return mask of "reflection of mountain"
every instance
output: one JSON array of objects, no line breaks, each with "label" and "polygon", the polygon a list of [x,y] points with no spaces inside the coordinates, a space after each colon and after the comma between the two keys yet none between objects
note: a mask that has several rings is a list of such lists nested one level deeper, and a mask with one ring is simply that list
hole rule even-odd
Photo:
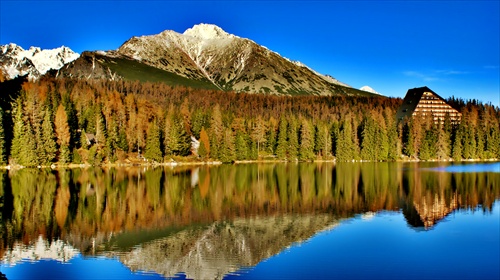
[{"label": "reflection of mountain", "polygon": [[330,215],[289,216],[260,217],[245,219],[237,219],[231,222],[217,222],[205,228],[186,229],[168,237],[145,244],[120,257],[121,261],[133,270],[152,271],[168,276],[172,276],[180,272],[184,272],[188,278],[201,279],[216,279],[243,266],[253,266],[263,260],[280,252],[294,243],[305,241],[320,231],[330,228],[336,224],[337,220]]},{"label": "reflection of mountain", "polygon": [[[175,228],[177,232],[195,224],[204,225],[223,220],[232,221],[248,217],[293,214],[327,213],[336,217],[351,217],[356,214],[384,210],[402,210],[410,225],[417,227],[431,226],[455,209],[482,207],[486,211],[491,210],[494,200],[500,197],[500,173],[468,173],[426,172],[416,168],[405,168],[401,163],[291,164],[252,164],[209,166],[180,166],[173,168],[100,168],[60,170],[24,169],[14,171],[0,170],[0,196],[4,197],[4,203],[0,205],[0,255],[14,247],[15,243],[21,240],[25,244],[35,243],[40,234],[49,238],[65,240],[84,254],[93,254],[102,250],[101,245],[106,245],[112,236],[122,233],[150,231],[154,229]],[[154,238],[143,239],[144,241],[156,239],[163,235],[156,234]]]},{"label": "reflection of mountain", "polygon": [[10,265],[14,265],[22,261],[56,260],[60,262],[67,262],[77,255],[78,251],[68,244],[60,240],[49,242],[40,235],[38,239],[31,245],[27,246],[21,243],[16,243],[13,248],[6,251],[2,258],[2,262]]},{"label": "reflection of mountain", "polygon": [[426,228],[432,227],[433,225],[456,209],[458,208],[457,194],[453,195],[451,200],[447,203],[444,197],[440,197],[436,194],[434,198],[426,198],[420,203],[414,200],[414,206],[419,215],[421,220]]}]

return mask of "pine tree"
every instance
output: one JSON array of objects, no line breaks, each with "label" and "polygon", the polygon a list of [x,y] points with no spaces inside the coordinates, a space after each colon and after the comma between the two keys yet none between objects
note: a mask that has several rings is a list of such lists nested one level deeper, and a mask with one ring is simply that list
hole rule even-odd
[{"label": "pine tree", "polygon": [[220,158],[220,147],[224,137],[224,128],[222,120],[222,117],[219,104],[216,104],[213,110],[212,115],[210,121],[210,152],[211,158],[216,159]]},{"label": "pine tree", "polygon": [[23,154],[22,158],[21,165],[26,166],[38,166],[40,163],[39,159],[37,156],[37,150],[35,134],[32,126],[31,123],[27,122],[24,137],[24,142],[22,154]]},{"label": "pine tree", "polygon": [[500,130],[498,127],[492,126],[490,129],[489,133],[487,135],[486,145],[487,155],[488,158],[500,158]]},{"label": "pine tree", "polygon": [[425,135],[422,141],[421,147],[419,151],[419,158],[422,160],[427,160],[435,158],[436,154],[436,146],[435,146],[437,139],[434,129],[430,129],[426,131],[425,131],[424,135]]},{"label": "pine tree", "polygon": [[70,137],[69,148],[70,150],[79,145],[80,145],[79,141],[78,124],[77,111],[73,102],[71,99],[69,94],[64,94],[62,98],[62,103],[66,112],[67,117],[67,121],[70,133]]},{"label": "pine tree", "polygon": [[253,140],[257,143],[257,154],[260,154],[261,147],[261,143],[263,143],[266,141],[266,137],[267,129],[266,124],[260,115],[258,115],[255,121],[253,126],[251,135]]},{"label": "pine tree", "polygon": [[7,163],[6,160],[5,156],[6,154],[6,145],[5,136],[3,115],[4,115],[2,108],[0,106],[0,165],[4,165]]},{"label": "pine tree", "polygon": [[276,146],[276,155],[278,159],[286,159],[287,147],[287,123],[284,117],[282,116],[279,123],[278,130],[278,138]]},{"label": "pine tree", "polygon": [[236,153],[236,159],[239,160],[246,160],[249,158],[248,153],[249,155],[248,146],[248,142],[246,138],[246,135],[240,130],[239,129],[236,133],[235,147]]},{"label": "pine tree", "polygon": [[219,159],[223,162],[230,163],[228,162],[233,162],[236,158],[235,146],[233,133],[232,133],[231,129],[227,129],[224,133],[223,139],[222,143],[220,147],[220,154]]},{"label": "pine tree", "polygon": [[331,154],[332,142],[330,132],[327,125],[322,123],[320,123],[315,126],[315,142],[314,153],[318,156],[320,156],[324,158],[328,158]]},{"label": "pine tree", "polygon": [[468,159],[474,159],[476,156],[476,148],[475,131],[473,126],[472,125],[470,126],[464,127],[464,132],[462,140],[462,152],[463,158]]},{"label": "pine tree", "polygon": [[202,160],[207,160],[210,156],[210,143],[207,132],[206,131],[204,127],[202,127],[200,133],[200,138],[199,143],[200,141],[200,146],[198,152],[198,153]]},{"label": "pine tree", "polygon": [[361,150],[360,155],[361,159],[366,160],[378,160],[378,155],[380,143],[377,138],[377,128],[375,122],[370,118],[365,118],[362,123],[361,142]]},{"label": "pine tree", "polygon": [[39,157],[42,165],[48,165],[52,164],[56,157],[57,149],[56,140],[55,142],[54,135],[55,135],[50,112],[47,108],[44,113],[44,116],[42,124],[42,131],[41,140],[38,147],[39,153]]},{"label": "pine tree", "polygon": [[440,160],[448,160],[451,156],[450,144],[451,145],[450,123],[446,124],[446,119],[444,124],[438,129],[436,148],[436,158]]},{"label": "pine tree", "polygon": [[71,161],[70,144],[71,136],[67,120],[67,115],[65,110],[62,104],[60,104],[56,112],[54,123],[55,130],[57,141],[58,146],[59,144],[59,162],[63,163],[67,163]]},{"label": "pine tree", "polygon": [[107,139],[108,135],[106,127],[106,121],[104,116],[102,112],[102,110],[98,109],[97,111],[96,122],[96,126],[95,124],[96,130],[96,135],[95,133],[96,143],[98,151],[103,149],[103,148],[106,144]]},{"label": "pine tree", "polygon": [[12,160],[14,164],[20,164],[23,162],[22,155],[24,143],[25,133],[25,125],[23,119],[22,108],[22,104],[21,97],[19,97],[14,105],[13,111],[15,112],[13,123],[14,123],[13,130],[13,136],[11,150],[11,154]]},{"label": "pine tree", "polygon": [[452,156],[453,160],[458,161],[462,160],[463,158],[462,146],[464,130],[464,126],[462,122],[455,131],[453,139],[452,152]]},{"label": "pine tree", "polygon": [[311,127],[308,121],[304,118],[302,120],[302,124],[300,130],[300,139],[299,156],[300,160],[304,160],[308,161],[314,159],[314,135]]},{"label": "pine tree", "polygon": [[191,140],[186,130],[182,120],[179,115],[173,114],[171,110],[167,116],[165,127],[165,137],[164,141],[165,145],[165,150],[167,155],[176,155],[185,156],[189,155],[191,146]]},{"label": "pine tree", "polygon": [[299,146],[298,139],[298,135],[296,122],[293,118],[288,124],[288,129],[287,133],[288,137],[287,158],[290,160],[296,160],[298,157],[298,150]]},{"label": "pine tree", "polygon": [[340,134],[337,140],[336,149],[337,147],[337,154],[336,156],[338,161],[350,161],[355,159],[355,150],[354,143],[352,135],[353,133],[352,128],[352,124],[350,114],[345,119],[340,130]]},{"label": "pine tree", "polygon": [[277,122],[273,117],[270,117],[269,121],[269,125],[266,136],[266,152],[270,155],[274,155],[275,153],[277,142],[276,136]]},{"label": "pine tree", "polygon": [[160,145],[161,141],[160,136],[161,138],[161,134],[158,126],[156,122],[156,121],[151,122],[149,125],[145,150],[144,157],[149,160],[153,160],[157,162],[161,162],[163,161],[163,157]]}]

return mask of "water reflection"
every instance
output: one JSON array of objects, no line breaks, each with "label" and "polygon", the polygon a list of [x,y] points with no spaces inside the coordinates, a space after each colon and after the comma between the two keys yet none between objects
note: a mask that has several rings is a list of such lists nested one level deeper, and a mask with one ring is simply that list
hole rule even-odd
[{"label": "water reflection", "polygon": [[133,271],[153,271],[170,277],[182,271],[190,278],[216,278],[245,266],[252,266],[298,242],[302,242],[319,232],[336,226],[340,220],[362,214],[364,219],[372,219],[375,213],[382,210],[402,211],[409,226],[416,229],[429,229],[456,209],[491,211],[495,200],[500,197],[500,172],[435,172],[431,170],[437,164],[367,163],[349,163],[336,165],[324,163],[320,164],[256,164],[162,168],[100,168],[61,170],[24,169],[15,171],[0,170],[0,255],[4,264],[14,264],[21,259],[36,260],[48,258],[63,261],[69,260],[79,252],[85,256],[99,255],[117,258]]}]

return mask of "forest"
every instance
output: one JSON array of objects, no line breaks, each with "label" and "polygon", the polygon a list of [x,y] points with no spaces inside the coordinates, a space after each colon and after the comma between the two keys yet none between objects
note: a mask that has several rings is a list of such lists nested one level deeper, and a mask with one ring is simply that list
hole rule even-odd
[{"label": "forest", "polygon": [[204,162],[212,161],[225,162],[266,160],[287,161],[304,161],[325,160],[350,161],[445,160],[500,159],[500,108],[474,100],[448,99],[450,103],[462,113],[462,122],[453,125],[448,118],[441,124],[434,123],[431,118],[396,121],[395,114],[402,101],[398,98],[355,96],[274,96],[174,87],[159,83],[144,83],[128,81],[84,80],[56,78],[43,78],[37,81],[11,80],[0,83],[0,166],[44,166],[76,164],[141,164],[177,162],[181,161]]}]

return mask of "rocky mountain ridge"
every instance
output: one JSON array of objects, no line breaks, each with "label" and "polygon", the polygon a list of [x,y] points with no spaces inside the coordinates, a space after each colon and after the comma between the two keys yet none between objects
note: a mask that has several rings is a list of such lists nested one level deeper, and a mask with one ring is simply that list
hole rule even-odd
[{"label": "rocky mountain ridge", "polygon": [[281,95],[296,95],[300,94],[315,95],[372,95],[372,92],[355,89],[328,75],[322,75],[300,62],[288,59],[250,40],[228,33],[216,25],[208,24],[198,24],[180,34],[169,29],[158,34],[130,38],[116,50],[84,52],[80,55],[65,47],[52,50],[41,50],[33,47],[26,51],[14,44],[1,46],[0,65],[7,79],[28,74],[30,79],[36,79],[45,74],[57,77],[67,77],[87,79],[134,80],[154,82],[164,82],[173,86],[186,86],[196,88],[241,92]]},{"label": "rocky mountain ridge", "polygon": [[[193,81],[198,87],[242,92],[287,95],[305,94],[320,95],[344,94],[349,95],[372,95],[370,93],[354,89],[330,76],[321,75],[303,64],[283,57],[249,39],[239,37],[228,33],[219,27],[211,24],[199,24],[180,33],[171,30],[167,30],[155,35],[149,35],[132,38],[128,40],[116,50],[103,52],[86,52],[78,59],[62,68],[56,75],[84,78],[133,79],[152,81],[164,80],[168,83],[174,81],[179,85],[192,86]],[[143,74],[150,71],[157,72],[158,80]],[[168,80],[163,78],[169,76]]]},{"label": "rocky mountain ridge", "polygon": [[70,48],[63,46],[53,49],[42,49],[38,47],[30,47],[27,51],[15,44],[11,43],[11,44],[0,46],[0,69],[4,74],[6,79],[12,79],[18,76],[28,75],[29,79],[37,79],[52,69],[58,70],[64,65],[78,58],[79,54],[74,52]]}]

